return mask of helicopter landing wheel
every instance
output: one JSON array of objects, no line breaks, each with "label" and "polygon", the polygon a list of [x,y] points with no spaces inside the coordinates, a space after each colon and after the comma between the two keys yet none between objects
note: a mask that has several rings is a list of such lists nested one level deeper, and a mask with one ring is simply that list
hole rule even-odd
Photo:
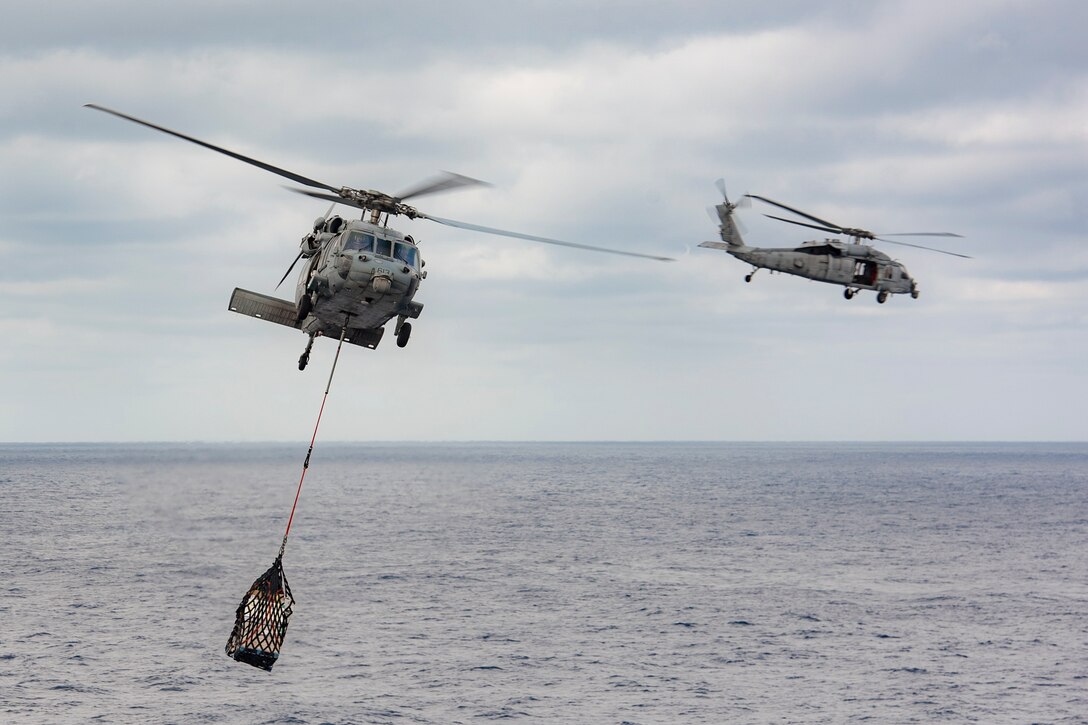
[{"label": "helicopter landing wheel", "polygon": [[750,283],[752,280],[752,274],[748,274],[744,278],[746,283]]},{"label": "helicopter landing wheel", "polygon": [[412,329],[411,323],[407,322],[403,323],[399,332],[397,335],[397,339],[396,343],[398,347],[403,348],[408,344]]},{"label": "helicopter landing wheel", "polygon": [[878,303],[882,304],[886,302],[888,298],[888,291],[879,291],[877,298]]},{"label": "helicopter landing wheel", "polygon": [[845,299],[849,300],[853,298],[855,294],[854,290],[850,288],[846,288],[843,292]]}]

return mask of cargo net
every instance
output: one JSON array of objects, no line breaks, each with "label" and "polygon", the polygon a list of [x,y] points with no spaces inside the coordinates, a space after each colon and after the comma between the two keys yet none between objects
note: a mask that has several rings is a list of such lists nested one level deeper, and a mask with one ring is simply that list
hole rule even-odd
[{"label": "cargo net", "polygon": [[254,582],[237,609],[236,621],[225,648],[227,655],[238,661],[270,671],[278,658],[285,635],[294,600],[282,568],[281,559],[277,558],[272,566]]}]

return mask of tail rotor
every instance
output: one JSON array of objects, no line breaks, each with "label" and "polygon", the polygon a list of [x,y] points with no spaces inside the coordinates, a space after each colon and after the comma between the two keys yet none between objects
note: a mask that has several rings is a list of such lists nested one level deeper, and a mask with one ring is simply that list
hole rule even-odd
[{"label": "tail rotor", "polygon": [[722,202],[712,207],[707,207],[707,213],[719,228],[721,242],[703,242],[699,246],[718,249],[731,250],[744,247],[743,234],[746,230],[733,213],[738,208],[750,206],[747,196],[742,196],[739,202],[730,202],[724,180],[720,178],[715,181],[715,185],[722,197]]},{"label": "tail rotor", "polygon": [[723,203],[716,206],[714,212],[709,212],[716,221],[723,226],[727,224],[727,220],[731,218],[742,232],[746,232],[746,229],[740,221],[731,215],[737,208],[748,208],[751,204],[750,200],[747,195],[743,195],[738,202],[730,202],[728,198],[727,191],[724,179],[720,178],[715,181],[715,185],[721,194],[723,199]]}]

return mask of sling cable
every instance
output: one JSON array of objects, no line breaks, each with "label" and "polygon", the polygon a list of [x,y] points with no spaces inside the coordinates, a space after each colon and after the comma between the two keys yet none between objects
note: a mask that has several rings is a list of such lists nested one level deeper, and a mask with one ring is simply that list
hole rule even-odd
[{"label": "sling cable", "polygon": [[237,608],[235,624],[225,647],[226,654],[237,661],[270,671],[278,658],[295,601],[282,568],[282,560],[303,484],[309,465],[321,419],[347,329],[347,321],[345,321],[315,425],[309,448],[303,463],[300,479],[285,532],[276,558],[272,566],[253,583]]}]

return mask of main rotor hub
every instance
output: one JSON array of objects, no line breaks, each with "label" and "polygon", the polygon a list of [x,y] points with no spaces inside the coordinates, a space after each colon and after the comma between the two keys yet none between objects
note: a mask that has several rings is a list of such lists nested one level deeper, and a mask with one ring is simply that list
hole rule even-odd
[{"label": "main rotor hub", "polygon": [[397,199],[387,194],[374,190],[363,191],[342,186],[338,194],[345,202],[362,210],[395,216],[402,215],[412,219],[416,218],[420,215],[415,208],[401,202]]},{"label": "main rotor hub", "polygon": [[871,231],[855,228],[842,228],[841,233],[857,239],[864,239],[873,240],[877,237]]}]

